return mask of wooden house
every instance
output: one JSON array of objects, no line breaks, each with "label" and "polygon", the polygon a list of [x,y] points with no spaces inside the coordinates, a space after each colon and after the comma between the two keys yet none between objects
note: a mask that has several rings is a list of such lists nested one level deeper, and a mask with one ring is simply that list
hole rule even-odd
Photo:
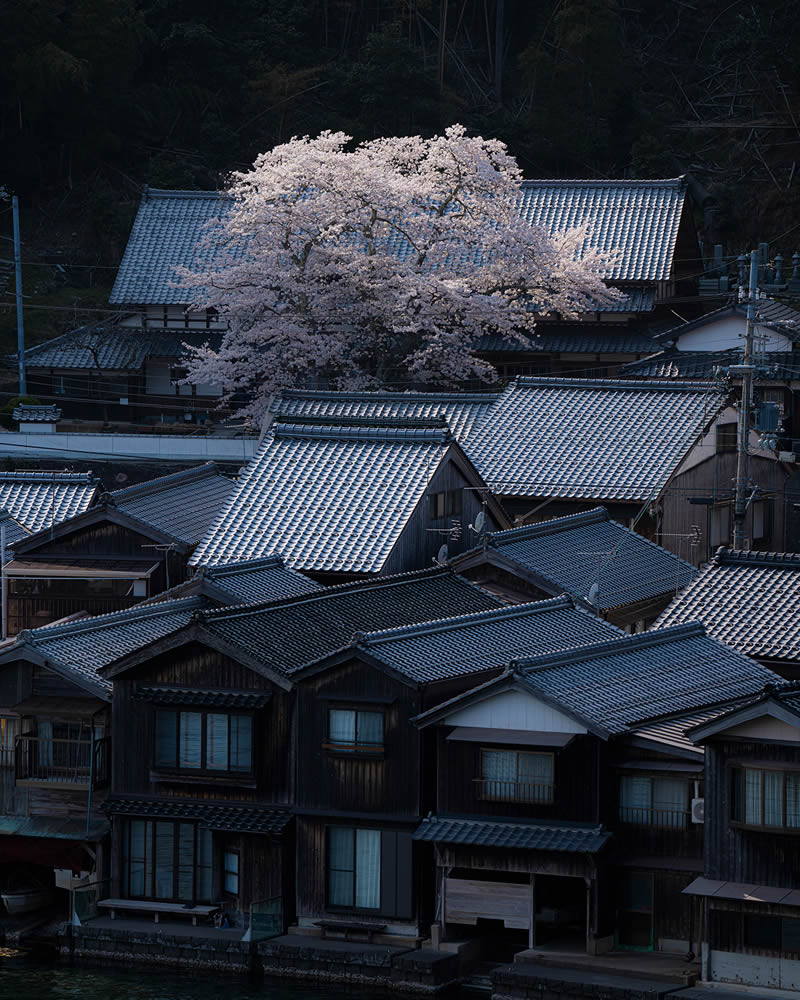
[{"label": "wooden house", "polygon": [[468,527],[485,507],[486,524],[493,529],[508,526],[507,518],[442,419],[388,418],[377,420],[322,416],[288,416],[270,425],[262,445],[189,563],[194,567],[218,565],[280,552],[288,566],[324,583],[374,575],[387,575],[422,568],[468,546]]},{"label": "wooden house", "polygon": [[790,991],[800,991],[800,745],[800,698],[796,684],[766,686],[760,697],[748,700],[728,712],[689,729],[689,738],[705,748],[706,772],[705,813],[705,871],[684,890],[692,904],[702,948],[703,980]]},{"label": "wooden house", "polygon": [[613,623],[630,631],[645,631],[672,597],[697,576],[696,568],[612,519],[603,507],[499,532],[484,532],[478,538],[475,547],[451,559],[454,569],[505,600],[513,602],[526,601],[565,593]]},{"label": "wooden house", "polygon": [[7,631],[10,635],[79,613],[102,614],[132,606],[184,579],[188,558],[229,495],[233,483],[219,473],[213,462],[202,466],[101,495],[94,505],[13,542],[13,558],[4,569],[7,592]]},{"label": "wooden house", "polygon": [[689,621],[702,621],[709,633],[730,647],[755,659],[787,679],[800,680],[800,555],[793,553],[746,551],[720,548],[696,578],[667,608],[655,623],[655,629]]},{"label": "wooden house", "polygon": [[293,673],[297,691],[297,926],[301,931],[358,926],[399,939],[424,937],[432,919],[433,873],[425,851],[413,842],[414,831],[435,802],[433,747],[410,722],[418,714],[495,674],[513,657],[544,649],[562,649],[581,642],[617,637],[617,630],[562,598],[359,635],[346,647]]},{"label": "wooden house", "polygon": [[687,953],[693,938],[690,909],[681,893],[702,866],[702,826],[693,821],[692,804],[702,797],[702,756],[683,735],[686,727],[755,690],[774,674],[705,635],[702,626],[688,625],[517,660],[502,674],[418,715],[415,725],[434,734],[437,761],[435,810],[414,831],[415,843],[432,845],[435,901],[430,907],[443,933],[460,937],[502,932],[512,947],[564,953],[578,948],[595,955],[613,948]]},{"label": "wooden house", "polygon": [[[113,682],[113,729],[117,746],[106,807],[113,824],[110,898],[122,900],[118,908],[147,909],[148,903],[222,905],[236,926],[247,927],[251,904],[271,903],[284,925],[295,913],[293,813],[298,779],[298,718],[293,672],[311,659],[328,654],[348,642],[354,632],[496,606],[496,600],[444,568],[413,574],[324,589],[283,600],[232,608],[200,610],[201,598],[185,598],[174,605],[193,607],[192,617],[177,629],[157,636],[103,668],[104,678]],[[134,612],[157,614],[161,604],[154,603]]]}]

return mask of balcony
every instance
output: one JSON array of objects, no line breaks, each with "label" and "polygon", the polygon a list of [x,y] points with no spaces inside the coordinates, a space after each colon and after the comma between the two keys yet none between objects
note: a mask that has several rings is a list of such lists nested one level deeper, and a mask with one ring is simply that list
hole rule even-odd
[{"label": "balcony", "polygon": [[42,738],[26,734],[16,738],[15,755],[15,775],[17,785],[85,791],[108,784],[108,741],[106,737],[93,740],[56,739]]},{"label": "balcony", "polygon": [[669,810],[620,806],[618,816],[619,824],[615,831],[615,839],[620,847],[644,855],[701,858],[703,849],[703,825],[691,822],[691,813],[687,810]]},{"label": "balcony", "polygon": [[539,804],[553,804],[553,783],[535,784],[526,782],[512,781],[484,778],[476,778],[472,780],[479,798],[484,801],[509,802]]}]

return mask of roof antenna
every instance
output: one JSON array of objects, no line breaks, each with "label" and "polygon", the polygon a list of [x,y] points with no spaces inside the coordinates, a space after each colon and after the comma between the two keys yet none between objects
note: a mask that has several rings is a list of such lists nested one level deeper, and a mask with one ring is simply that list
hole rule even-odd
[{"label": "roof antenna", "polygon": [[433,561],[435,565],[446,566],[448,561],[448,555],[449,553],[448,546],[445,542],[440,548],[436,556]]}]

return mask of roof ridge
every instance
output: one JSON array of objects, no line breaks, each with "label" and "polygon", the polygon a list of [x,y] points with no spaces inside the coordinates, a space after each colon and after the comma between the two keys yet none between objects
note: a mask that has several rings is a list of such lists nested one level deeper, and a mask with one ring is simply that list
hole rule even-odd
[{"label": "roof ridge", "polygon": [[208,477],[215,474],[220,474],[218,467],[212,460],[197,466],[172,473],[113,491],[107,494],[116,501],[142,497],[168,489],[176,484],[181,484]]},{"label": "roof ridge", "polygon": [[352,401],[369,401],[381,399],[396,401],[433,402],[443,400],[457,402],[491,402],[503,393],[497,391],[462,393],[457,392],[441,393],[416,391],[406,392],[399,390],[382,390],[351,392],[330,390],[288,389],[276,394],[272,402],[278,402],[282,399],[310,399]]},{"label": "roof ridge", "polygon": [[154,188],[144,185],[142,192],[142,201],[146,201],[152,198],[158,199],[179,198],[194,198],[233,199],[227,190],[189,189],[164,189]]},{"label": "roof ridge", "polygon": [[418,636],[454,630],[461,627],[486,621],[523,617],[532,614],[538,614],[557,608],[576,608],[572,599],[568,594],[546,600],[513,605],[507,605],[447,618],[435,619],[419,623],[414,623],[389,629],[357,634],[357,643],[368,647],[414,635]]},{"label": "roof ridge", "polygon": [[613,640],[576,647],[570,650],[511,661],[512,667],[526,675],[533,675],[538,671],[560,665],[609,656],[619,652],[642,649],[664,644],[672,640],[707,635],[705,627],[702,623],[693,621],[635,635],[626,635]]},{"label": "roof ridge", "polygon": [[672,186],[678,188],[686,186],[686,175],[682,174],[672,178],[644,179],[627,179],[623,178],[611,179],[568,179],[560,178],[523,179],[521,183],[522,187],[532,187],[538,185],[555,185],[564,187],[575,186],[598,187],[607,187],[612,186],[623,187]]},{"label": "roof ridge", "polygon": [[796,568],[800,569],[800,553],[792,552],[772,552],[748,550],[740,550],[723,546],[716,550],[711,562],[717,565],[747,565],[780,566]]},{"label": "roof ridge", "polygon": [[63,482],[78,483],[89,485],[96,485],[100,480],[89,471],[83,473],[73,472],[59,472],[37,471],[33,472],[23,471],[0,472],[0,485],[4,482],[26,482],[59,483]]},{"label": "roof ridge", "polygon": [[494,532],[488,532],[486,536],[490,544],[497,547],[520,539],[550,535],[575,527],[612,520],[605,506],[600,505],[589,510],[563,516],[540,522]]},{"label": "roof ridge", "polygon": [[537,376],[518,376],[509,388],[520,388],[540,386],[547,387],[556,387],[563,386],[568,388],[646,390],[656,390],[666,392],[703,392],[711,390],[720,394],[713,381],[699,381],[695,382],[648,379],[639,380],[633,379],[585,379]]},{"label": "roof ridge", "polygon": [[324,422],[306,422],[294,419],[290,421],[276,421],[269,428],[274,439],[299,439],[333,441],[365,441],[378,442],[448,444],[452,439],[449,428],[445,421],[427,422],[418,421],[404,424],[387,425],[383,420],[376,425],[375,421],[349,424],[326,418]]},{"label": "roof ridge", "polygon": [[[263,557],[240,561],[232,563],[227,563],[198,568],[207,579],[215,579],[226,575],[245,572],[261,568],[276,567],[287,569],[282,555],[275,553]],[[298,571],[289,570],[293,573]]]},{"label": "roof ridge", "polygon": [[171,599],[160,602],[136,605],[130,608],[95,616],[86,617],[63,625],[44,625],[32,630],[22,630],[17,637],[36,644],[83,631],[90,631],[95,626],[100,627],[116,622],[122,622],[163,615],[169,611],[179,610],[184,607],[188,608],[193,605],[200,606],[202,598],[198,596],[190,596],[185,598]]}]

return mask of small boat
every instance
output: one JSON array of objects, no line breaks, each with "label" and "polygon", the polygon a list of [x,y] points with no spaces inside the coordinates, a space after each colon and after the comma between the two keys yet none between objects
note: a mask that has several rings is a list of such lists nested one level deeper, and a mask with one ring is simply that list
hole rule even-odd
[{"label": "small boat", "polygon": [[4,890],[0,892],[0,897],[8,913],[12,915],[34,911],[51,902],[53,898],[53,891],[47,888],[32,887],[18,890]]}]

